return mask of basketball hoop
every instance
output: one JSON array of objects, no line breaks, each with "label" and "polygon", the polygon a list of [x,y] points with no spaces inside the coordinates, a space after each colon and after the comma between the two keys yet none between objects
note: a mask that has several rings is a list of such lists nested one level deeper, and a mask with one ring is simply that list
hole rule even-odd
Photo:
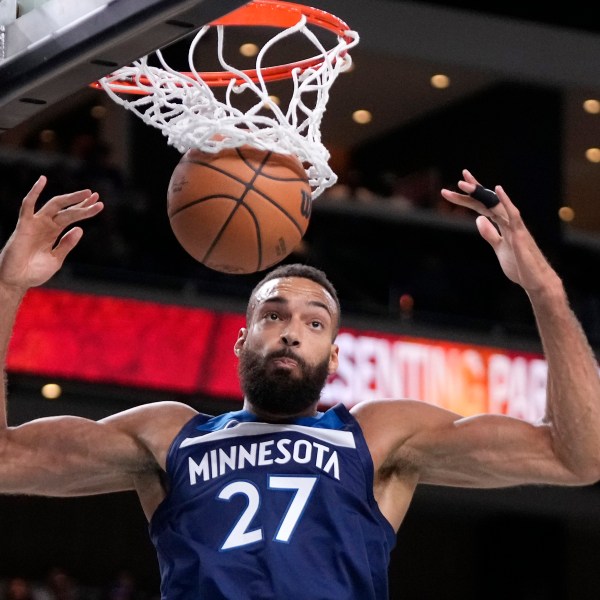
[{"label": "basketball hoop", "polygon": [[[295,155],[304,164],[311,188],[313,200],[338,180],[328,164],[330,154],[321,141],[320,127],[329,96],[329,89],[339,74],[352,66],[348,51],[358,43],[360,37],[340,19],[319,9],[278,0],[254,0],[240,8],[202,27],[193,37],[187,56],[190,71],[178,71],[169,66],[161,50],[139,59],[92,84],[95,88],[104,89],[115,102],[132,111],[147,124],[160,129],[170,144],[183,154],[193,148],[214,153],[224,149],[247,145],[279,153]],[[224,58],[225,27],[266,26],[280,29],[257,52],[254,69],[237,68]],[[264,64],[266,53],[290,40],[291,36],[300,37],[318,52],[312,57],[294,62],[270,66]],[[217,31],[217,58],[222,71],[198,71],[195,65],[198,44],[210,29]],[[267,83],[289,80],[291,97],[286,110],[282,110],[267,87]],[[310,26],[335,34],[328,50]],[[151,58],[160,66],[151,66]]]}]

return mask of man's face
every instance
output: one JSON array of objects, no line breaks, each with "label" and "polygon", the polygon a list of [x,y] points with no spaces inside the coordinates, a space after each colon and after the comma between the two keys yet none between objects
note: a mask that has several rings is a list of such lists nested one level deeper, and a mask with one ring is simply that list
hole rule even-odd
[{"label": "man's face", "polygon": [[242,329],[234,350],[240,359],[239,366],[240,382],[247,402],[260,411],[271,415],[290,416],[313,413],[328,376],[337,368],[337,346],[332,342],[338,316],[335,301],[319,284],[305,278],[289,277],[269,281],[256,293],[254,309],[247,329]]}]

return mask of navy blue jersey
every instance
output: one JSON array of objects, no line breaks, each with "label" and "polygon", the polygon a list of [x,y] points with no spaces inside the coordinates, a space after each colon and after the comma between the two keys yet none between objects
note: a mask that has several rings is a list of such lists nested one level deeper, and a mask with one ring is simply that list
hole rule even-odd
[{"label": "navy blue jersey", "polygon": [[266,424],[247,411],[232,412],[216,417],[198,415],[189,421],[173,441],[167,459],[167,495],[156,511],[150,523],[150,534],[157,551],[162,580],[161,591],[163,600],[320,600],[382,600],[388,598],[387,572],[390,552],[396,541],[394,530],[380,512],[373,495],[373,463],[359,424],[342,404],[323,413],[284,424]]}]

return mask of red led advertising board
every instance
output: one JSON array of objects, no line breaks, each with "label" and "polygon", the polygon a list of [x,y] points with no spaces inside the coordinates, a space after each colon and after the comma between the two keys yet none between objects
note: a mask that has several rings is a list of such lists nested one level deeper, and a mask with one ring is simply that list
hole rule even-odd
[{"label": "red led advertising board", "polygon": [[[242,400],[233,346],[245,319],[241,314],[125,298],[37,288],[27,294],[19,312],[8,354],[8,370],[14,372],[134,387]],[[373,398],[412,398],[426,401],[466,415],[493,412],[533,419],[541,417],[545,402],[546,363],[541,355],[510,351],[499,348],[344,328],[337,339],[340,349],[340,367],[324,389],[323,406],[343,402],[348,406]]]}]

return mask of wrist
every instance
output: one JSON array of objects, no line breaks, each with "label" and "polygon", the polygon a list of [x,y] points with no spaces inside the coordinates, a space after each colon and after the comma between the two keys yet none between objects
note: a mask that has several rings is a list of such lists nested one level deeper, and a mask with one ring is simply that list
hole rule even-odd
[{"label": "wrist", "polygon": [[534,306],[542,306],[546,305],[551,306],[555,306],[562,303],[568,304],[568,298],[562,281],[556,273],[553,273],[552,275],[546,278],[543,285],[533,290],[528,290],[527,293],[531,301]]},{"label": "wrist", "polygon": [[27,287],[24,287],[8,283],[0,280],[0,296],[2,299],[2,303],[6,305],[6,302],[14,302],[15,304],[19,304],[27,291]]}]

